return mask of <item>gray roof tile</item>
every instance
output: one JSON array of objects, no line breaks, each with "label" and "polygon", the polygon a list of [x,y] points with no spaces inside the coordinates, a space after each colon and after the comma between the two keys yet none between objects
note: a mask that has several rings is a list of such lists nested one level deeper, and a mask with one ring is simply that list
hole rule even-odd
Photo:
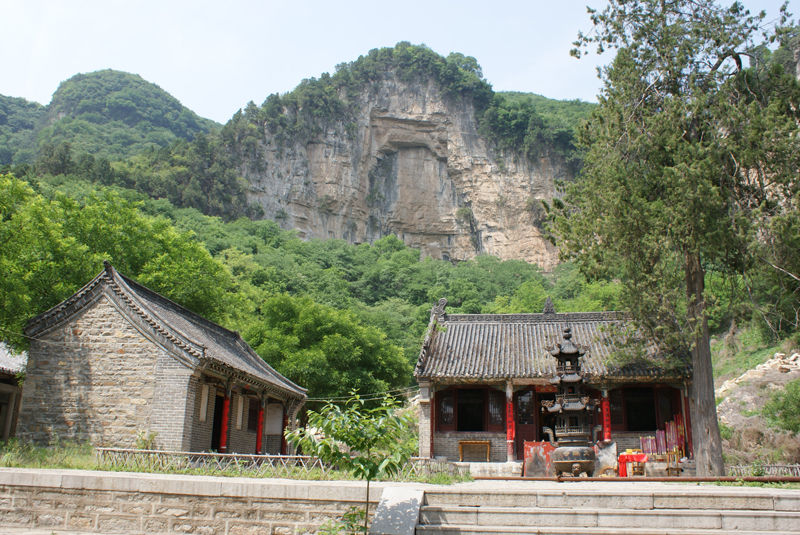
[{"label": "gray roof tile", "polygon": [[586,352],[582,361],[582,368],[589,376],[627,378],[684,378],[689,376],[691,368],[684,362],[676,368],[663,366],[664,362],[654,344],[647,344],[644,357],[622,367],[610,363],[610,357],[620,346],[624,330],[630,328],[630,323],[620,314],[612,312],[594,313],[505,314],[491,315],[445,314],[442,307],[438,315],[434,309],[431,326],[420,354],[415,373],[418,378],[449,380],[489,380],[550,377],[554,375],[556,362],[548,351],[561,339],[564,328],[571,327],[574,342]]}]

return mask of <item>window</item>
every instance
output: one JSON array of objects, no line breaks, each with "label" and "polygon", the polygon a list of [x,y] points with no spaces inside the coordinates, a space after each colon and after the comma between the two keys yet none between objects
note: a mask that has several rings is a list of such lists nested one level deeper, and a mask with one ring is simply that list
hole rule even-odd
[{"label": "window", "polygon": [[487,428],[491,431],[501,431],[505,429],[505,393],[495,390],[488,390],[488,421]]},{"label": "window", "polygon": [[505,430],[506,419],[505,393],[491,388],[454,388],[436,393],[437,413],[437,427],[439,431],[481,432],[486,431],[500,432]]},{"label": "window", "polygon": [[533,405],[534,397],[532,390],[528,390],[518,394],[516,398],[515,415],[517,424],[530,425],[535,424],[534,416],[533,412],[535,408]]},{"label": "window", "polygon": [[247,428],[249,432],[257,433],[258,419],[260,404],[259,400],[251,398],[249,399],[248,416],[248,423]]},{"label": "window", "polygon": [[454,429],[455,415],[454,392],[442,392],[439,396],[439,408],[438,421],[440,426],[449,430]]}]

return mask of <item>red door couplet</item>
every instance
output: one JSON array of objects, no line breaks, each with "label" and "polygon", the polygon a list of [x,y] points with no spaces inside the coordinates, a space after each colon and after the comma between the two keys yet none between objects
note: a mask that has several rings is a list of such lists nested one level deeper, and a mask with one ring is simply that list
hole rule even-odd
[{"label": "red door couplet", "polygon": [[609,442],[611,439],[611,425],[610,402],[607,391],[604,391],[601,403],[602,416],[603,438],[604,442]]},{"label": "red door couplet", "polygon": [[263,403],[259,406],[257,420],[256,443],[256,454],[259,455],[263,453],[262,446],[263,429],[264,419],[264,408]]},{"label": "red door couplet", "polygon": [[221,453],[227,453],[227,443],[228,427],[230,411],[230,392],[226,391],[223,402],[222,419],[220,430],[219,449]]}]

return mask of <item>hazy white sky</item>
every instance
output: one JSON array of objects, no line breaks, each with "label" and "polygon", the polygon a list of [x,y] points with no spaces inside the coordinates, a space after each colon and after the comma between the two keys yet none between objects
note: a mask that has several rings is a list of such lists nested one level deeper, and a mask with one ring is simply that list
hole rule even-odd
[{"label": "hazy white sky", "polygon": [[[223,123],[250,100],[259,104],[270,94],[288,92],[303,79],[333,71],[337,63],[349,62],[373,48],[391,46],[400,41],[426,45],[442,55],[457,51],[476,58],[495,90],[532,91],[552,98],[594,100],[599,87],[594,67],[609,60],[611,56],[590,56],[578,61],[567,54],[578,31],[591,29],[585,6],[601,6],[602,0],[395,1],[367,0],[315,1],[293,0],[0,0],[0,94],[21,97],[47,105],[59,83],[75,74],[110,68],[138,74],[163,88],[200,115]],[[769,18],[775,17],[783,0],[743,0],[750,10],[766,9]]]}]

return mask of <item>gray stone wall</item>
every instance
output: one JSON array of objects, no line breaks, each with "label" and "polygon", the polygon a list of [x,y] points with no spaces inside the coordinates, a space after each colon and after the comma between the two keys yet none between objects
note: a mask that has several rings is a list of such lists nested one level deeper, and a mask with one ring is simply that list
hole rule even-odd
[{"label": "gray stone wall", "polygon": [[201,421],[200,416],[203,400],[202,395],[203,389],[200,377],[195,376],[190,379],[190,391],[194,391],[194,407],[192,412],[193,428],[193,432],[189,446],[189,451],[208,451],[211,446],[213,424],[214,404],[216,396],[216,392],[214,387],[210,386],[207,391],[206,408],[206,416],[205,421]]},{"label": "gray stone wall", "polygon": [[[351,506],[360,506],[364,497],[364,482],[317,482],[192,476],[44,470],[5,469],[0,474],[0,533],[3,526],[39,531],[62,530],[110,534],[190,533],[228,535],[268,534],[273,535],[289,535],[313,532],[326,522],[338,518]],[[370,492],[371,509],[373,512],[382,492],[382,483],[373,483]]]},{"label": "gray stone wall", "polygon": [[277,455],[281,454],[282,435],[266,435],[264,441],[264,454]]},{"label": "gray stone wall", "polygon": [[190,445],[191,441],[194,419],[192,414],[194,395],[190,388],[190,381],[193,372],[190,368],[173,357],[163,353],[158,356],[154,379],[155,387],[150,430],[157,433],[155,440],[155,448],[174,451],[186,451]]},{"label": "gray stone wall", "polygon": [[430,426],[431,422],[430,416],[431,404],[430,400],[421,400],[419,406],[418,421],[419,437],[418,441],[419,447],[419,456],[425,458],[432,458],[431,445],[431,430]]},{"label": "gray stone wall", "polygon": [[128,323],[119,311],[103,296],[64,324],[45,333],[31,343],[26,378],[23,389],[17,434],[21,439],[39,442],[51,442],[57,439],[88,441],[95,445],[129,447],[135,445],[137,433],[149,431],[154,398],[154,380],[157,359],[166,356],[164,350],[144,337]]},{"label": "gray stone wall", "polygon": [[[458,445],[460,440],[487,440],[491,441],[490,450],[490,462],[507,462],[507,448],[505,431],[501,433],[489,432],[442,432],[436,431],[434,435],[434,457],[445,456],[448,461],[459,461]],[[473,446],[465,449],[464,461],[471,461],[476,462],[485,461],[485,452],[479,447]]]}]

